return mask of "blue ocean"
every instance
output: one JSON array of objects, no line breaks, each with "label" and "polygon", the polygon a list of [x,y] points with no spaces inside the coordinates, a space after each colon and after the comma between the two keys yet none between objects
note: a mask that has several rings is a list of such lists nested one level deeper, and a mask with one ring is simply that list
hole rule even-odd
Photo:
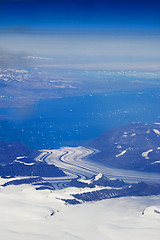
[{"label": "blue ocean", "polygon": [[48,100],[42,100],[31,106],[19,109],[0,109],[0,115],[5,118],[0,120],[0,140],[5,141],[20,141],[35,149],[49,149],[58,148],[64,146],[75,146],[82,145],[109,129],[127,124],[131,122],[138,122],[151,123],[160,120],[160,89],[153,88],[155,89],[150,89],[117,91],[95,94],[90,93],[90,94],[83,96],[64,97],[64,98]]}]

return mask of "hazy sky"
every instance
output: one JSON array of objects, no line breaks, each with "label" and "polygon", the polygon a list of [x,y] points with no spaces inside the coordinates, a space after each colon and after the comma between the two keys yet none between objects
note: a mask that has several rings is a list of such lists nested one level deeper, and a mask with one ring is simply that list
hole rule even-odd
[{"label": "hazy sky", "polygon": [[40,56],[48,55],[54,57],[52,63],[46,63],[52,67],[69,67],[99,69],[132,69],[158,70],[160,65],[159,37],[160,29],[160,0],[114,0],[110,1],[106,0],[49,0],[0,0],[0,55],[5,51]]}]

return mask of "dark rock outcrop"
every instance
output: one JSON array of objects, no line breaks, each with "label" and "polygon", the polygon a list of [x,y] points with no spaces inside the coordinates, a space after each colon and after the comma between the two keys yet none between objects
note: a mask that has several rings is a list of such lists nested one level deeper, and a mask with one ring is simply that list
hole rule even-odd
[{"label": "dark rock outcrop", "polygon": [[130,185],[117,189],[118,188],[108,189],[104,189],[92,191],[88,191],[83,193],[76,194],[72,194],[72,196],[75,198],[70,201],[70,199],[61,199],[63,200],[67,203],[70,204],[79,204],[83,202],[98,201],[100,200],[114,198],[132,196],[142,196],[159,195],[160,193],[160,184],[148,184],[143,182],[139,182],[141,183],[138,183]]},{"label": "dark rock outcrop", "polygon": [[31,184],[36,186],[36,190],[53,190],[55,189],[53,185],[50,183],[44,180],[43,178],[39,177],[31,177],[27,178],[17,179],[9,181],[2,185],[2,187],[4,187],[12,185],[18,185],[27,184]]},{"label": "dark rock outcrop", "polygon": [[60,169],[54,165],[52,164],[48,164],[44,161],[34,161],[35,157],[39,155],[41,153],[39,151],[28,148],[25,144],[18,142],[9,143],[0,141],[0,176],[6,177],[9,176],[31,176],[50,177],[65,176],[65,173]]},{"label": "dark rock outcrop", "polygon": [[26,162],[28,158],[28,162],[29,161],[33,159],[41,153],[37,150],[31,149],[23,143],[19,142],[12,142],[12,143],[0,141],[0,165],[6,165],[13,162],[17,157],[23,157],[23,155],[26,159]]},{"label": "dark rock outcrop", "polygon": [[32,164],[34,165],[26,165],[25,163],[19,162],[12,162],[14,163],[3,166],[0,166],[0,175],[3,176],[33,176],[48,177],[65,176],[65,175],[62,170],[61,170],[57,167],[54,165],[50,165],[46,163],[42,162],[36,162]]},{"label": "dark rock outcrop", "polygon": [[66,185],[70,187],[85,188],[85,187],[94,188],[96,186],[102,186],[107,187],[105,186],[119,188],[126,185],[126,183],[122,180],[117,179],[113,180],[112,180],[108,178],[105,175],[101,174],[97,174],[99,175],[95,175],[91,178],[84,182],[82,179],[82,181],[78,179],[74,179],[70,181],[70,182]]}]

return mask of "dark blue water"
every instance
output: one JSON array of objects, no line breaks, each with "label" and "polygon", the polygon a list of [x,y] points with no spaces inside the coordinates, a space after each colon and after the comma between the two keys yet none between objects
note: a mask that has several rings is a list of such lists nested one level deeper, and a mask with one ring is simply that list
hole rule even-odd
[{"label": "dark blue water", "polygon": [[77,97],[69,97],[60,99],[46,100],[41,101],[31,107],[20,109],[0,109],[0,115],[8,116],[8,120],[0,120],[0,140],[7,141],[20,141],[25,143],[32,148],[40,149],[44,148],[49,149],[64,146],[75,146],[86,143],[88,141],[99,135],[106,130],[132,122],[140,122],[151,123],[158,120],[160,117],[160,89],[147,89],[143,90],[121,91],[89,95]]}]

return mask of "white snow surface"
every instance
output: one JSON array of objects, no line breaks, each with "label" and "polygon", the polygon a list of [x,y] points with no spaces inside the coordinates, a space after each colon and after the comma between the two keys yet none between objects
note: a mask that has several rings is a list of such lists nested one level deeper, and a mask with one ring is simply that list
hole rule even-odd
[{"label": "white snow surface", "polygon": [[[110,199],[104,200],[97,202],[84,203],[80,205],[66,205],[59,199],[73,199],[72,194],[81,193],[95,190],[105,189],[105,187],[97,187],[93,189],[85,188],[70,188],[52,191],[48,190],[36,191],[34,186],[25,184],[17,186],[11,185],[5,187],[0,186],[0,211],[1,215],[0,222],[0,235],[1,239],[14,240],[75,240],[98,240],[129,240],[159,240],[160,230],[160,215],[153,210],[159,211],[160,207],[160,196],[138,197],[130,197]],[[114,177],[123,178],[134,182],[147,179],[153,181],[159,181],[159,175],[146,173],[141,173],[133,171],[111,169],[84,159],[88,155],[94,154],[96,150],[80,147],[72,148],[66,147],[61,149],[47,150],[42,150],[42,154],[34,160],[43,161],[43,156],[48,164],[55,164],[60,167],[66,169],[67,176],[62,177],[63,181],[66,178],[71,179],[76,176],[80,176],[82,180],[86,180],[85,176],[92,176],[101,172],[110,177]],[[21,177],[9,179],[0,178],[0,185],[12,180],[21,179]],[[61,178],[53,178],[53,181],[60,180]]]},{"label": "white snow surface", "polygon": [[127,135],[125,134],[121,137],[127,137]]},{"label": "white snow surface", "polygon": [[[160,214],[156,213],[155,210],[160,211],[160,196],[140,197],[131,197],[110,199],[89,203],[84,203],[80,205],[66,205],[60,200],[57,198],[65,198],[71,192],[75,191],[73,188],[51,191],[46,190],[42,191],[36,191],[32,185],[22,185],[20,186],[13,186],[1,187],[0,194],[1,203],[0,208],[1,215],[0,222],[0,233],[1,239],[14,240],[63,240],[63,239],[68,240],[98,240],[96,239],[105,240],[136,240],[159,240],[160,232]],[[54,212],[53,216],[50,215]]]},{"label": "white snow surface", "polygon": [[160,161],[156,161],[151,164],[157,164],[158,163],[159,165]]},{"label": "white snow surface", "polygon": [[122,146],[120,145],[118,145],[117,148],[122,148]]},{"label": "white snow surface", "polygon": [[34,165],[36,163],[27,163],[17,160],[15,160],[11,163],[16,162],[26,165]]},{"label": "white snow surface", "polygon": [[128,149],[125,150],[120,153],[121,154],[116,155],[116,157],[118,157],[124,155],[127,151]]},{"label": "white snow surface", "polygon": [[137,134],[134,133],[132,134],[131,135],[131,136],[135,136]]},{"label": "white snow surface", "polygon": [[25,156],[20,156],[15,158],[18,160],[19,159],[28,158]]},{"label": "white snow surface", "polygon": [[156,129],[153,129],[154,132],[158,135],[160,135],[160,131]]},{"label": "white snow surface", "polygon": [[102,174],[100,173],[97,175],[96,175],[94,180],[96,181],[100,179],[101,177],[102,179]]},{"label": "white snow surface", "polygon": [[154,150],[152,149],[151,149],[147,151],[142,153],[142,155],[145,159],[149,159],[148,154]]},{"label": "white snow surface", "polygon": [[89,179],[85,179],[82,178],[78,179],[78,181],[84,183],[91,184],[93,182]]},{"label": "white snow surface", "polygon": [[94,178],[95,179],[82,179],[84,178],[78,179],[79,182],[88,183],[89,184],[95,181],[97,181],[103,176],[102,173],[97,174]]}]

